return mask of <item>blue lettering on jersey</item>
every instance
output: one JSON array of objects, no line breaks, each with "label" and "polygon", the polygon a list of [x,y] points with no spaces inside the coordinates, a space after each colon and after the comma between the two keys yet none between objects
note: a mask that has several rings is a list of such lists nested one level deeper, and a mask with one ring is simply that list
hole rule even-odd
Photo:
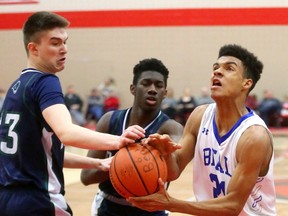
[{"label": "blue lettering on jersey", "polygon": [[[219,171],[219,172],[229,176],[230,178],[231,176],[231,175],[229,171],[228,164],[228,158],[224,156],[224,158],[223,156],[224,161],[222,160],[221,162],[220,157],[220,156],[217,151],[217,150],[210,148],[204,148],[203,151],[204,165],[207,166],[211,166],[215,167],[215,170]],[[220,163],[222,162],[222,164]]]},{"label": "blue lettering on jersey", "polygon": [[216,198],[220,195],[222,194],[225,195],[225,183],[224,181],[220,182],[219,181],[218,176],[214,174],[211,173],[209,176],[212,183],[213,182],[215,183],[215,187],[213,187],[213,197]]}]

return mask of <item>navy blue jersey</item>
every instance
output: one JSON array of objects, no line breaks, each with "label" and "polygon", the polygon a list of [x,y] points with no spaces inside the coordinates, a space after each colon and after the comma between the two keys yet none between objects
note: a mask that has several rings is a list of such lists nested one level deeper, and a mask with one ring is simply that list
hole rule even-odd
[{"label": "navy blue jersey", "polygon": [[[114,111],[111,117],[109,127],[109,133],[112,134],[116,135],[120,135],[123,133],[127,126],[127,120],[131,109],[127,109],[125,110],[118,110]],[[170,119],[166,114],[161,111],[160,110],[157,116],[154,120],[153,120],[144,128],[146,132],[145,135],[147,137],[151,134],[157,133],[157,132],[164,122]],[[120,197],[120,195],[114,189],[110,180],[108,180],[99,184],[99,188],[106,193],[115,196]],[[117,150],[113,151],[110,151],[112,155],[116,155],[114,154],[118,151]]]},{"label": "navy blue jersey", "polygon": [[0,124],[0,187],[23,187],[38,189],[49,194],[51,201],[56,203],[58,202],[62,204],[64,191],[63,165],[64,159],[64,146],[57,137],[42,116],[42,111],[49,106],[57,104],[64,104],[62,89],[58,77],[52,74],[44,73],[34,69],[29,68],[22,71],[21,75],[11,86],[7,92],[1,113]]}]

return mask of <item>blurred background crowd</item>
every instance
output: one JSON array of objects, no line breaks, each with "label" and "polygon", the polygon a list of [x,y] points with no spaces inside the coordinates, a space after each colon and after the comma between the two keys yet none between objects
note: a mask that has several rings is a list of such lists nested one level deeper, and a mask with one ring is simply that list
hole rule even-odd
[{"label": "blurred background crowd", "polygon": [[[65,103],[71,114],[73,121],[77,124],[83,126],[90,126],[95,127],[97,122],[105,112],[121,108],[121,102],[115,79],[111,77],[109,77],[104,80],[99,85],[92,87],[90,92],[88,92],[86,98],[81,97],[77,90],[80,86],[69,85],[65,91],[64,99]],[[213,100],[210,96],[210,92],[208,87],[204,86],[196,93],[192,92],[190,87],[184,87],[180,97],[175,96],[173,87],[167,87],[167,96],[162,102],[162,111],[166,113],[170,118],[174,119],[183,125],[185,125],[187,119],[192,111],[199,105],[204,104],[213,103]],[[265,122],[270,127],[288,127],[288,94],[284,95],[283,98],[278,98],[274,96],[272,90],[266,89],[263,91],[263,95],[250,94],[247,99],[246,105],[257,113]],[[0,109],[1,109],[5,96],[5,89],[0,87]]]}]

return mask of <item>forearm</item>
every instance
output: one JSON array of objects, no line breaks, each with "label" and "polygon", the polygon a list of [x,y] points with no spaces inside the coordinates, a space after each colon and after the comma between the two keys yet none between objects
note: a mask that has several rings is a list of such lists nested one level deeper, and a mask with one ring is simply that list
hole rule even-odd
[{"label": "forearm", "polygon": [[64,167],[67,168],[79,168],[90,169],[94,169],[98,168],[98,165],[99,167],[101,163],[100,163],[99,159],[95,159],[84,156],[79,155],[68,152],[65,152],[64,163]]},{"label": "forearm", "polygon": [[223,216],[232,216],[239,215],[243,207],[241,207],[235,202],[228,201],[227,199],[223,197],[224,198],[218,198],[211,200],[198,202],[184,201],[173,198],[170,198],[169,204],[167,206],[166,210],[173,212],[185,213],[186,214],[204,216],[212,216],[216,215]]},{"label": "forearm", "polygon": [[72,125],[66,130],[62,132],[64,133],[58,134],[58,136],[62,143],[66,144],[65,145],[77,147],[87,149],[108,150],[118,149],[119,141],[121,138],[118,136],[102,133],[97,132],[77,125]]},{"label": "forearm", "polygon": [[95,184],[100,183],[108,179],[109,179],[109,172],[102,171],[93,169],[83,169],[81,172],[81,182],[85,185]]},{"label": "forearm", "polygon": [[167,181],[171,181],[175,180],[180,176],[181,172],[180,172],[176,158],[176,155],[173,153],[165,156],[165,160],[166,162],[168,175],[167,176]]}]

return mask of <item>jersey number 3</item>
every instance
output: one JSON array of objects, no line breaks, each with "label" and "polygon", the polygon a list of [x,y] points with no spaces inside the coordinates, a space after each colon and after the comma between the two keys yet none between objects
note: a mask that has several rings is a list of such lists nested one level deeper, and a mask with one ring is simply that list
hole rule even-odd
[{"label": "jersey number 3", "polygon": [[19,120],[20,116],[19,114],[9,114],[9,113],[4,116],[1,117],[4,117],[0,119],[1,124],[5,124],[9,126],[8,135],[8,136],[5,141],[2,141],[2,139],[0,145],[0,149],[3,153],[10,154],[14,154],[17,152],[18,144],[18,136],[16,132],[14,130]]}]

